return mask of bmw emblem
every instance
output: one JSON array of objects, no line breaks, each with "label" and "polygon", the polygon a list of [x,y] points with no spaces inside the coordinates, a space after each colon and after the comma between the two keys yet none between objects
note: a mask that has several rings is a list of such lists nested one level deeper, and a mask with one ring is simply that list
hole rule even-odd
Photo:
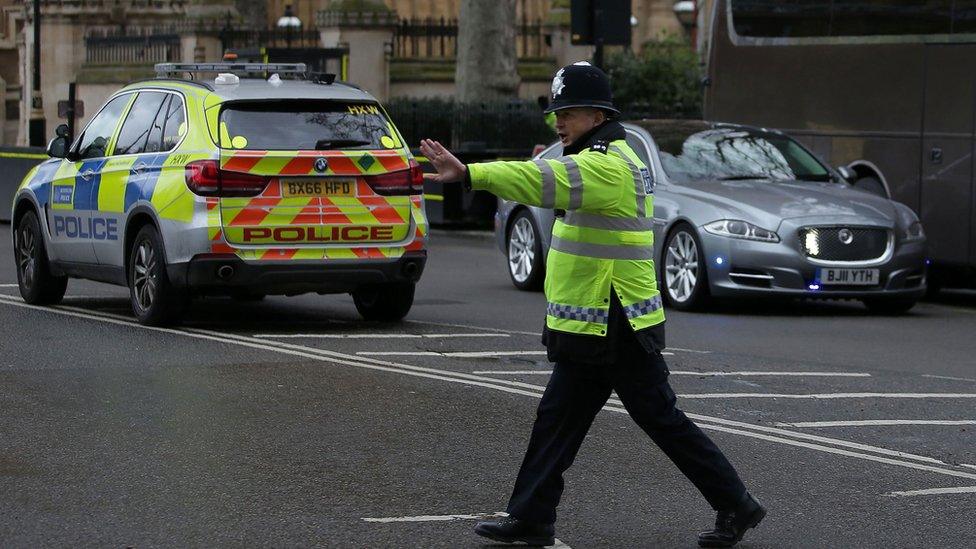
[{"label": "bmw emblem", "polygon": [[845,228],[838,231],[838,237],[839,241],[843,244],[848,245],[852,243],[854,239],[854,233],[849,229]]},{"label": "bmw emblem", "polygon": [[328,163],[327,159],[323,157],[320,157],[315,160],[314,165],[315,170],[320,173],[324,173],[328,168]]}]

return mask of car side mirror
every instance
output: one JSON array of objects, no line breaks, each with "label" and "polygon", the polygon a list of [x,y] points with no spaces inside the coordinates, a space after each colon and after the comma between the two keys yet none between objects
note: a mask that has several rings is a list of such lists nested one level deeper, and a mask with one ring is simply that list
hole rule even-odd
[{"label": "car side mirror", "polygon": [[57,137],[62,137],[67,138],[69,135],[69,127],[65,124],[61,124],[56,127],[55,133]]},{"label": "car side mirror", "polygon": [[858,176],[853,170],[846,166],[840,166],[836,168],[837,171],[846,182],[853,184],[857,180]]},{"label": "car side mirror", "polygon": [[47,154],[53,158],[67,158],[67,151],[69,144],[66,136],[59,136],[50,141],[47,148]]}]

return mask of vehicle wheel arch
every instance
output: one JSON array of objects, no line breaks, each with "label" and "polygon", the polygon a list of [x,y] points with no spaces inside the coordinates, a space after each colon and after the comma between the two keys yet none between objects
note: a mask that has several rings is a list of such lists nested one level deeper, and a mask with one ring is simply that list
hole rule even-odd
[{"label": "vehicle wheel arch", "polygon": [[46,223],[44,217],[40,213],[40,208],[28,194],[22,193],[15,202],[11,220],[11,228],[17,227],[17,226],[23,216],[29,211],[34,211],[41,223],[42,232],[47,232],[44,230]]},{"label": "vehicle wheel arch", "polygon": [[872,177],[876,179],[881,183],[888,198],[891,199],[891,190],[887,180],[878,166],[871,161],[860,159],[850,163],[846,166],[857,175],[857,179]]},{"label": "vehicle wheel arch", "polygon": [[153,226],[160,235],[160,239],[163,243],[164,260],[165,258],[165,242],[161,230],[161,226],[158,219],[153,211],[149,207],[143,206],[137,206],[131,210],[127,216],[125,226],[125,233],[123,243],[123,250],[125,275],[125,279],[128,284],[130,273],[130,260],[132,244],[141,229],[147,225]]}]

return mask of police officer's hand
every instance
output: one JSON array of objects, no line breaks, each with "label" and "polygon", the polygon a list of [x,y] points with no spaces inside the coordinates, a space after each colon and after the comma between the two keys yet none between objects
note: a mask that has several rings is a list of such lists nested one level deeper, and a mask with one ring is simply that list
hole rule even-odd
[{"label": "police officer's hand", "polygon": [[447,183],[463,181],[465,177],[467,169],[465,165],[457,159],[454,155],[435,140],[426,139],[421,141],[420,149],[422,154],[430,161],[437,171],[437,174],[424,174],[425,179],[441,183]]}]

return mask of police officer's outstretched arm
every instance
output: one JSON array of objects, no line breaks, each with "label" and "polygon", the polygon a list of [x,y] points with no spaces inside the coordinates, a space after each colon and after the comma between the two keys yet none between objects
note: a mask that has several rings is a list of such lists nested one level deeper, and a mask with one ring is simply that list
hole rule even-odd
[{"label": "police officer's outstretched arm", "polygon": [[540,159],[529,161],[500,161],[465,165],[439,143],[430,139],[421,142],[421,151],[437,169],[437,173],[424,176],[434,181],[445,183],[469,180],[473,189],[488,191],[502,198],[534,206],[572,210],[578,209],[596,211],[611,208],[617,201],[623,189],[618,184],[622,172],[625,179],[630,177],[629,169],[621,163],[611,161],[605,154],[586,151],[580,154],[561,157],[554,159]]}]

